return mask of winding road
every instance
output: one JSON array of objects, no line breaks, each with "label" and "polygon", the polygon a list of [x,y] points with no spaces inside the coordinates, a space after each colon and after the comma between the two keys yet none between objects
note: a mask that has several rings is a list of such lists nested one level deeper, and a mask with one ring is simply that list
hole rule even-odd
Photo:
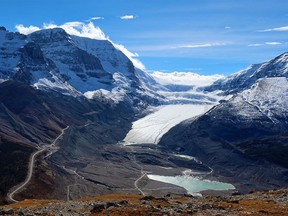
[{"label": "winding road", "polygon": [[134,183],[135,188],[144,196],[145,196],[145,194],[138,186],[138,182],[147,175],[147,172],[142,172],[142,174]]},{"label": "winding road", "polygon": [[126,146],[126,148],[128,148],[130,153],[132,156],[132,161],[133,161],[135,165],[139,167],[141,172],[141,176],[137,179],[135,180],[134,185],[135,189],[137,189],[143,196],[147,195],[139,188],[138,184],[140,180],[146,176],[148,176],[146,175],[150,172],[144,171],[143,166],[142,166],[137,162],[134,150],[133,151],[133,147],[129,146]]},{"label": "winding road", "polygon": [[47,145],[41,148],[37,151],[32,154],[30,158],[28,169],[28,173],[25,181],[14,189],[14,190],[7,194],[8,199],[14,202],[19,202],[13,198],[14,196],[28,184],[32,177],[35,163],[35,158],[39,155],[45,151],[55,147],[56,142],[65,134],[65,132],[69,127],[68,125],[66,128],[62,129],[61,134],[57,136],[55,140],[49,145]]}]

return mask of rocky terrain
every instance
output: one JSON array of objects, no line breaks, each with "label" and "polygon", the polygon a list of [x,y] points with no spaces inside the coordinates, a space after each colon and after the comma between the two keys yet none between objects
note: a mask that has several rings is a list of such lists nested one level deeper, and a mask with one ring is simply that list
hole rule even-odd
[{"label": "rocky terrain", "polygon": [[169,194],[163,197],[155,196],[149,196],[121,194],[110,194],[96,197],[79,199],[70,201],[48,200],[26,200],[13,204],[0,207],[0,215],[24,215],[28,216],[33,215],[65,216],[78,215],[96,215],[117,216],[121,215],[125,216],[140,215],[138,216],[155,215],[162,215],[172,216],[177,215],[181,216],[190,215],[223,215],[227,216],[242,215],[253,215],[257,216],[264,215],[269,215],[282,216],[288,214],[288,189],[275,190],[264,192],[253,192],[244,195],[234,194],[230,196],[209,196],[201,197],[183,196],[173,196]]}]

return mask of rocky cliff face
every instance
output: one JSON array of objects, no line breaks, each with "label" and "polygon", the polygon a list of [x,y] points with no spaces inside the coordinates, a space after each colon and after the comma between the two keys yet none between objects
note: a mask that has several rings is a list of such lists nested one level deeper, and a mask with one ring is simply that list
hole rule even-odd
[{"label": "rocky cliff face", "polygon": [[20,52],[19,48],[25,45],[26,36],[16,33],[8,32],[3,26],[0,30],[0,75],[1,79],[9,79],[13,77],[17,70],[17,66],[20,61],[21,52]]},{"label": "rocky cliff face", "polygon": [[[65,80],[70,86],[74,88],[81,93],[91,90],[97,90],[99,87],[99,83],[106,81],[107,85],[112,85],[112,76],[104,70],[100,61],[97,57],[92,55],[81,49],[76,46],[69,35],[62,29],[49,29],[32,33],[29,38],[40,47],[46,57],[47,58],[53,61],[56,67],[54,72],[55,76],[59,77]],[[90,80],[93,83],[89,83]]]}]

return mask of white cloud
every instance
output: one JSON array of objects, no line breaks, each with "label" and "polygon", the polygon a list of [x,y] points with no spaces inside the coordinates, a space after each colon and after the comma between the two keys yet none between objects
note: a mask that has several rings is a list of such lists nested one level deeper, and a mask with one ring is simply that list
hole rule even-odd
[{"label": "white cloud", "polygon": [[209,47],[220,46],[224,46],[228,44],[224,43],[206,43],[204,44],[198,44],[186,45],[175,47],[176,48],[198,48]]},{"label": "white cloud", "polygon": [[74,35],[82,37],[86,37],[88,38],[102,40],[106,40],[107,38],[101,29],[93,24],[94,23],[90,22],[87,24],[80,22],[68,22],[58,27],[65,29],[64,30],[69,34]]},{"label": "white cloud", "polygon": [[133,15],[124,15],[126,16],[121,16],[120,19],[125,20],[135,19],[136,17]]},{"label": "white cloud", "polygon": [[257,47],[267,45],[280,45],[283,43],[279,42],[267,42],[263,43],[250,44],[247,46],[253,47]]},{"label": "white cloud", "polygon": [[65,23],[62,25],[50,24],[44,23],[42,28],[41,28],[34,26],[24,27],[21,23],[20,25],[16,25],[15,28],[21,33],[26,35],[31,33],[42,29],[61,28],[65,30],[68,34],[78,36],[101,40],[106,40],[107,38],[101,29],[93,24],[94,23],[90,22],[88,24],[81,22],[76,22],[69,22]]},{"label": "white cloud", "polygon": [[145,67],[143,63],[138,59],[136,58],[140,56],[136,53],[133,53],[128,50],[122,45],[113,43],[114,46],[122,52],[131,60],[135,67],[136,67],[142,70],[145,70]]},{"label": "white cloud", "polygon": [[213,43],[208,43],[184,45],[183,44],[166,44],[156,45],[158,44],[150,45],[143,45],[131,47],[134,49],[132,50],[138,50],[142,52],[145,51],[154,51],[152,52],[159,51],[169,51],[179,49],[192,49],[210,47],[222,46],[226,46],[232,44],[232,42],[226,42],[220,43],[217,42]]},{"label": "white cloud", "polygon": [[200,87],[211,85],[214,82],[219,79],[224,78],[224,76],[222,75],[217,75],[219,74],[207,76],[191,72],[176,72],[168,73],[156,71],[150,74],[158,83],[159,83],[163,85],[172,85],[170,84],[179,85],[184,85]]},{"label": "white cloud", "polygon": [[258,32],[265,32],[280,31],[288,31],[288,26],[282,26],[284,27],[273,28],[269,29],[261,30]]},{"label": "white cloud", "polygon": [[36,31],[40,30],[40,28],[35,26],[30,25],[29,27],[25,27],[21,24],[19,24],[15,26],[16,30],[21,33],[26,35]]},{"label": "white cloud", "polygon": [[94,17],[90,18],[90,20],[103,20],[105,18],[103,17]]},{"label": "white cloud", "polygon": [[231,27],[229,26],[225,26],[225,29],[231,29]]},{"label": "white cloud", "polygon": [[266,45],[281,45],[283,43],[277,42],[265,42]]},{"label": "white cloud", "polygon": [[257,43],[255,44],[250,44],[247,46],[254,47],[263,46],[265,44],[261,44]]}]

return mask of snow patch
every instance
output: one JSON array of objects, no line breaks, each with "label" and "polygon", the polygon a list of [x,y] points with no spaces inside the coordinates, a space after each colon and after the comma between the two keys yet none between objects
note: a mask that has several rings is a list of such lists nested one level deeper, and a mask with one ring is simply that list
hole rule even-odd
[{"label": "snow patch", "polygon": [[286,110],[288,106],[288,81],[286,77],[275,77],[271,78],[263,78],[258,80],[250,89],[243,91],[240,95],[245,101],[254,106],[263,114],[267,116],[272,122],[277,121],[277,117],[276,119],[275,116],[279,116],[286,115],[287,111]]},{"label": "snow patch", "polygon": [[108,102],[112,102],[116,104],[124,100],[126,94],[125,90],[124,90],[120,88],[115,88],[111,90],[113,91],[104,90],[106,89],[101,89],[94,91],[88,91],[83,94],[87,99],[97,99],[103,102],[110,103]]}]

